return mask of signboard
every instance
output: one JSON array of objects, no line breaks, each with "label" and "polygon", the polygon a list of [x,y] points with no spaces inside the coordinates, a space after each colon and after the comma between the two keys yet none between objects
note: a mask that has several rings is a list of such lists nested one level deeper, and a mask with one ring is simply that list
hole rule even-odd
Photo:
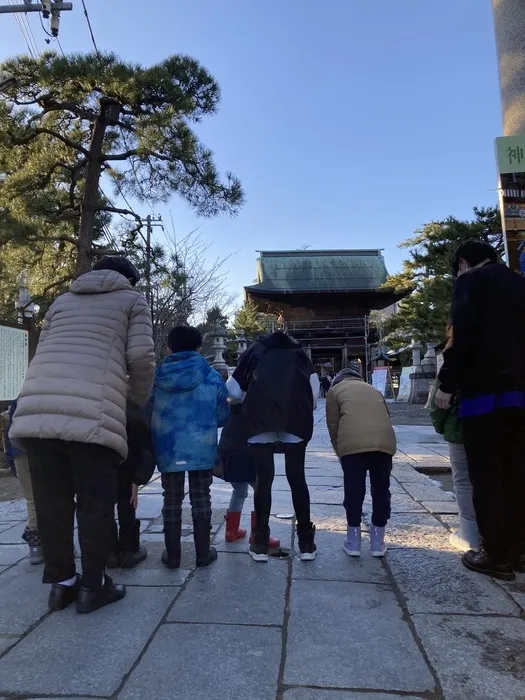
[{"label": "signboard", "polygon": [[403,367],[401,373],[398,393],[397,397],[397,401],[404,402],[408,402],[410,397],[411,387],[410,375],[414,372],[414,368],[412,367]]},{"label": "signboard", "polygon": [[510,268],[525,275],[525,135],[496,138],[496,153],[499,177],[499,200],[505,244],[505,248],[508,264]]},{"label": "signboard", "polygon": [[388,376],[388,367],[378,367],[373,370],[372,379],[372,386],[378,390],[383,396],[387,396],[386,395]]},{"label": "signboard", "polygon": [[17,398],[19,394],[26,375],[28,364],[28,331],[22,328],[16,328],[0,325],[0,401],[11,401]]}]

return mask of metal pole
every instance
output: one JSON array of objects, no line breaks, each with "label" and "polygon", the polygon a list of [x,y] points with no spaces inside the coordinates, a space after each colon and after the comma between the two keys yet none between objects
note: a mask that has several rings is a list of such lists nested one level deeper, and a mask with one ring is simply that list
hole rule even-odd
[{"label": "metal pole", "polygon": [[151,246],[152,224],[152,220],[150,214],[146,218],[146,267],[145,271],[146,283],[146,298],[151,311],[152,305],[151,272]]},{"label": "metal pole", "polygon": [[500,88],[503,122],[503,136],[513,136],[525,133],[525,0],[492,0],[492,3],[498,60]]},{"label": "metal pole", "polygon": [[[0,14],[28,13],[29,12],[41,12],[44,10],[42,3],[29,3],[31,4],[13,5],[0,5]],[[52,5],[52,9],[58,11],[71,11],[74,5],[70,2],[54,2]]]}]

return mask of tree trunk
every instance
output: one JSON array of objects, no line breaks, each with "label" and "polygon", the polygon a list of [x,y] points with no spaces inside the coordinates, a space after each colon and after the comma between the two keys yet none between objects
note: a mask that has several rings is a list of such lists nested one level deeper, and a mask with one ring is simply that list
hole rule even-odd
[{"label": "tree trunk", "polygon": [[120,109],[118,103],[108,98],[100,98],[100,111],[94,124],[91,142],[89,150],[89,158],[87,166],[85,186],[78,237],[78,245],[76,265],[76,275],[78,276],[90,270],[92,263],[92,249],[94,233],[94,225],[96,214],[96,207],[98,200],[99,183],[102,165],[103,145],[107,126],[119,118],[115,111]]}]

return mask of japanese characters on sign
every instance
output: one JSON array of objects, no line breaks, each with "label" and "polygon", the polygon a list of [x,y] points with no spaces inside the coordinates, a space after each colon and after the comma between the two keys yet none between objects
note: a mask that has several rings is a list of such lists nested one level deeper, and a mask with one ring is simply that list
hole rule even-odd
[{"label": "japanese characters on sign", "polygon": [[499,178],[499,192],[500,208],[508,263],[511,268],[525,275],[525,135],[496,138],[496,150]]},{"label": "japanese characters on sign", "polygon": [[28,364],[28,331],[21,328],[14,328],[0,325],[0,401],[10,401],[16,399],[19,394],[26,375]]}]

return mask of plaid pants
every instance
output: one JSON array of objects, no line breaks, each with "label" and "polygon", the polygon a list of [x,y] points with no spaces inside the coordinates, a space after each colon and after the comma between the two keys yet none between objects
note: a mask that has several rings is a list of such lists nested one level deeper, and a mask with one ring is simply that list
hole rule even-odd
[{"label": "plaid pants", "polygon": [[[212,470],[197,470],[188,472],[190,501],[192,509],[192,520],[197,521],[211,521],[211,500],[210,489],[212,482]],[[164,501],[163,510],[164,523],[179,523],[182,518],[182,504],[185,493],[185,472],[162,473],[162,481]]]}]

